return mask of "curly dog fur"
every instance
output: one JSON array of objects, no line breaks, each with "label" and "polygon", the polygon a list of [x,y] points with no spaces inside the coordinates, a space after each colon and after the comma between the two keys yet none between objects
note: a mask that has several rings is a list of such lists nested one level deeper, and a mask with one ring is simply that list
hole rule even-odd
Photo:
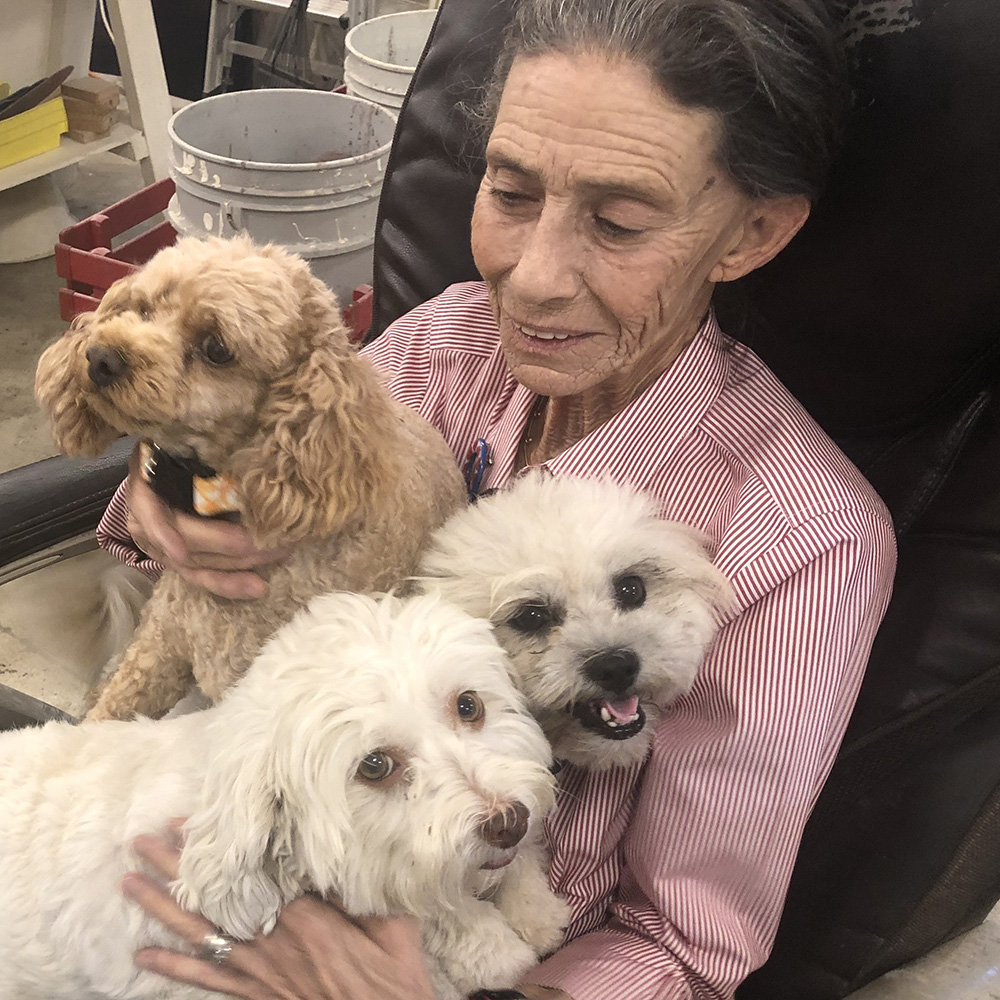
[{"label": "curly dog fur", "polygon": [[[239,484],[241,518],[256,545],[293,544],[292,555],[268,571],[268,596],[252,602],[229,601],[187,584],[175,573],[165,573],[142,617],[133,642],[87,718],[127,718],[136,712],[156,718],[168,710],[195,684],[214,701],[243,672],[265,640],[315,594],[331,590],[373,591],[389,589],[412,572],[425,539],[466,497],[453,454],[435,429],[388,394],[373,368],[350,345],[335,298],[301,260],[274,246],[257,247],[246,237],[228,241],[183,239],[110,288],[96,311],[78,318],[68,332],[42,354],[36,374],[36,396],[51,421],[58,447],[69,455],[97,455],[121,434],[139,434],[180,458],[196,458]],[[98,357],[113,361],[112,375],[99,367]]]},{"label": "curly dog fur", "polygon": [[209,994],[135,968],[134,950],[153,943],[191,950],[123,897],[118,881],[139,863],[129,844],[139,833],[160,832],[173,816],[187,817],[175,897],[234,937],[242,940],[272,929],[280,906],[307,891],[336,897],[351,915],[413,914],[421,920],[427,964],[439,1000],[454,1000],[482,987],[508,987],[561,940],[567,910],[546,884],[540,822],[553,800],[550,748],[506,674],[506,660],[486,623],[434,598],[400,599],[321,594],[275,636],[221,704],[200,713],[162,721],[59,723],[0,735],[0,996],[0,1000],[80,1000],[114,996],[123,1000],[207,1000]]}]

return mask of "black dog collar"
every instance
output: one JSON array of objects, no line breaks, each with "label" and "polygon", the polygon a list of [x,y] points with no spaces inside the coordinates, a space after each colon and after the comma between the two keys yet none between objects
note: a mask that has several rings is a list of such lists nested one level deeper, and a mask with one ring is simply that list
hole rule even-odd
[{"label": "black dog collar", "polygon": [[232,477],[222,476],[196,458],[186,459],[170,454],[152,442],[143,440],[140,445],[140,465],[142,478],[168,506],[186,513],[209,517],[238,517],[235,482]]}]

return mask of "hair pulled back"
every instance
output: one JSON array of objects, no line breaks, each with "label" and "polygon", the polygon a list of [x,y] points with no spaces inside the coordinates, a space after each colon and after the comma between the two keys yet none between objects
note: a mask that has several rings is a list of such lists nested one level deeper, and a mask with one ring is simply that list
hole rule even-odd
[{"label": "hair pulled back", "polygon": [[647,67],[666,95],[686,108],[712,111],[718,117],[721,132],[715,159],[739,187],[751,197],[805,195],[813,201],[820,193],[839,141],[848,94],[837,36],[822,0],[521,0],[510,25],[480,112],[486,127],[493,126],[506,78],[515,59],[556,52],[598,54]]}]

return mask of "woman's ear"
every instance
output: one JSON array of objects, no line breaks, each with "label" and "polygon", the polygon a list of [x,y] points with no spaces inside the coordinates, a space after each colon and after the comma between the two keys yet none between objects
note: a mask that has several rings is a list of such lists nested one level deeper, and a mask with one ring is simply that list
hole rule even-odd
[{"label": "woman's ear", "polygon": [[755,199],[749,202],[743,220],[738,242],[718,261],[710,273],[709,280],[715,283],[735,280],[764,265],[781,251],[805,223],[811,208],[810,201],[803,194]]}]

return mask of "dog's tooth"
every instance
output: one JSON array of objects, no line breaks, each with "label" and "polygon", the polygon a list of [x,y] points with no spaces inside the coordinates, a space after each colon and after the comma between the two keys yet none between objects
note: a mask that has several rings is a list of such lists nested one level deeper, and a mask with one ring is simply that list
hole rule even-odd
[{"label": "dog's tooth", "polygon": [[609,723],[613,720],[610,712],[606,706],[602,706],[600,711],[601,717],[604,722]]}]

